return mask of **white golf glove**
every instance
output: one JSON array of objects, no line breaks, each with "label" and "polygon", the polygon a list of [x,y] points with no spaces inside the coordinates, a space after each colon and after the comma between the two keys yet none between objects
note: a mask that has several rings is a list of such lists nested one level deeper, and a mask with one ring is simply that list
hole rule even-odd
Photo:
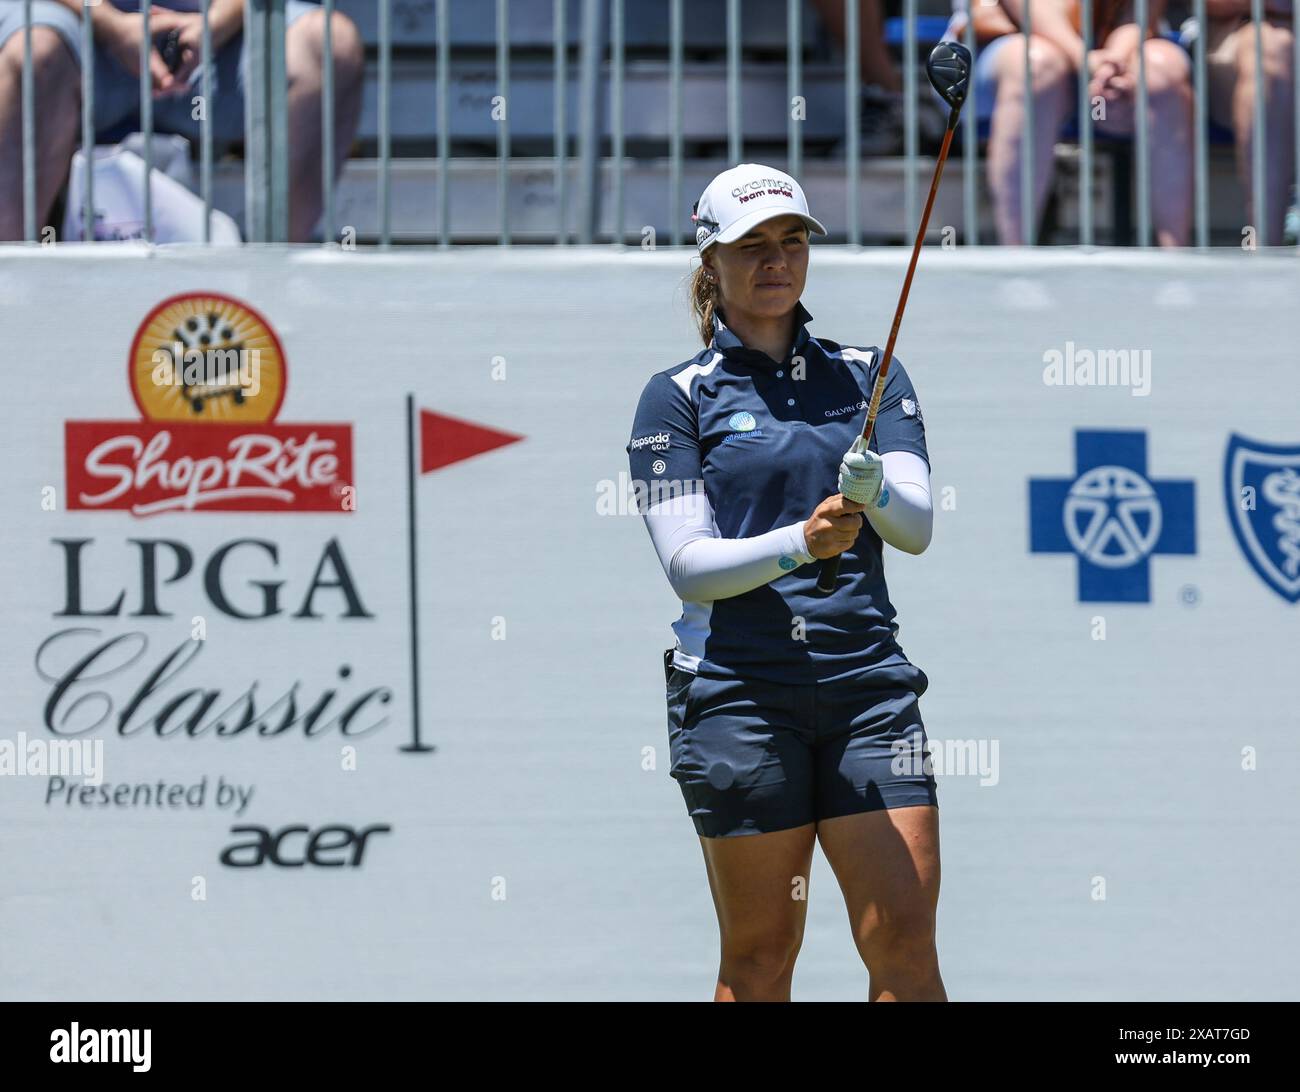
[{"label": "white golf glove", "polygon": [[883,464],[880,456],[870,451],[860,435],[844,456],[840,467],[839,480],[839,492],[847,498],[868,507],[874,505],[880,496],[883,484]]}]

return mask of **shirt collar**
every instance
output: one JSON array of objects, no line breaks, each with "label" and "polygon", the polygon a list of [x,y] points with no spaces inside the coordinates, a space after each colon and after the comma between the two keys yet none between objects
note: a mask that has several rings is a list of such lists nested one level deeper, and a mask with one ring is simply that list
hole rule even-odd
[{"label": "shirt collar", "polygon": [[[715,309],[713,318],[714,332],[710,348],[725,353],[749,353],[766,358],[766,354],[747,348],[730,328],[726,326],[719,311]],[[806,343],[810,336],[806,327],[814,318],[801,302],[796,303],[795,314],[796,325],[793,351],[797,351]]]}]

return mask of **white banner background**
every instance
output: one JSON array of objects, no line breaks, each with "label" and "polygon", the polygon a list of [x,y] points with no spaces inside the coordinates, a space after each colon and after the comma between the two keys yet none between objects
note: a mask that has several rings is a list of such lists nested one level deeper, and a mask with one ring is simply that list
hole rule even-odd
[{"label": "white banner background", "polygon": [[[647,376],[697,351],[685,308],[686,251],[487,251],[390,255],[61,246],[51,250],[0,249],[2,592],[0,738],[46,737],[36,646],[71,625],[147,634],[151,650],[122,676],[136,681],[204,615],[208,642],[179,684],[279,697],[297,680],[308,701],[328,686],[392,688],[387,726],[358,740],[358,769],[342,770],[340,735],[186,739],[102,732],[108,783],[210,781],[203,809],[90,808],[47,801],[45,777],[0,777],[0,994],[7,998],[705,998],[716,970],[716,927],[698,843],[668,768],[661,660],[678,607],[637,516],[598,516],[600,483],[620,480],[633,408]],[[886,561],[906,652],[932,679],[922,706],[931,740],[998,740],[999,783],[940,776],[943,866],[938,945],[949,994],[956,999],[1296,998],[1295,842],[1300,751],[1294,665],[1300,612],[1263,583],[1234,540],[1223,496],[1223,455],[1231,432],[1272,444],[1300,444],[1297,267],[1289,257],[929,251],[923,257],[898,347],[924,407],[937,498],[950,486],[957,507],[938,511],[932,548]],[[351,423],[359,510],[351,514],[185,512],[143,519],[121,512],[42,511],[41,489],[63,486],[65,420],[138,420],[124,366],[138,323],[163,298],[188,290],[223,292],[253,305],[275,328],[287,354],[288,391],[278,420]],[[1150,604],[1078,603],[1075,557],[1029,553],[1028,479],[1074,476],[1074,429],[1145,429],[1150,477],[1195,480],[1197,553],[1152,558]],[[411,725],[404,440],[406,393],[421,407],[524,435],[524,441],[418,479],[423,734],[436,753],[402,753]],[[815,333],[855,344],[884,343],[907,255],[815,251],[806,295]],[[392,825],[368,844],[362,868],[225,868],[217,860],[235,823],[326,825]],[[832,875],[818,856],[795,998],[860,999],[867,990]],[[1075,346],[1152,350],[1152,392],[1043,385],[1043,353]],[[247,605],[253,580],[283,579],[283,617],[247,622],[221,616],[204,595],[200,569],[216,546],[242,536],[276,543],[278,569],[252,551],[230,557],[226,585]],[[197,571],[161,592],[168,619],[128,618],[139,600],[138,538],[176,538],[194,551]],[[321,620],[293,619],[325,541],[337,537],[371,620],[340,620],[338,592],[317,592]],[[86,605],[100,608],[126,589],[123,617],[63,620],[64,560],[52,539],[86,538]],[[243,816],[212,806],[216,778],[255,788]],[[1258,770],[1241,770],[1244,747],[1258,749]]]}]

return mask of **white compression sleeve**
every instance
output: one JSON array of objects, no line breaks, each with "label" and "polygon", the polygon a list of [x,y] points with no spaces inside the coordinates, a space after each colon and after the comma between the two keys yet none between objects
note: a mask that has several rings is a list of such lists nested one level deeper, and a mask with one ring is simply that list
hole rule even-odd
[{"label": "white compression sleeve", "polygon": [[712,510],[703,490],[653,505],[643,514],[653,543],[675,593],[685,602],[709,602],[736,596],[764,585],[791,570],[790,559],[804,565],[816,559],[807,550],[802,520],[744,540],[718,538]]},{"label": "white compression sleeve", "polygon": [[884,480],[882,496],[886,501],[883,507],[872,507],[866,510],[867,517],[882,539],[898,549],[915,554],[923,552],[930,542],[933,518],[929,468],[925,460],[912,452],[888,451],[882,457]]}]

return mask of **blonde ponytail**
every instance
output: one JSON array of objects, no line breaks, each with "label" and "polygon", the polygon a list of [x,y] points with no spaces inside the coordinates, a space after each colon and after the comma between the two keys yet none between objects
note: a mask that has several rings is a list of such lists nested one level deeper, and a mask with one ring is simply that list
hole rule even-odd
[{"label": "blonde ponytail", "polygon": [[720,298],[718,283],[706,274],[705,266],[701,265],[692,271],[689,289],[690,303],[703,344],[707,347],[712,341],[714,333],[714,317]]}]

